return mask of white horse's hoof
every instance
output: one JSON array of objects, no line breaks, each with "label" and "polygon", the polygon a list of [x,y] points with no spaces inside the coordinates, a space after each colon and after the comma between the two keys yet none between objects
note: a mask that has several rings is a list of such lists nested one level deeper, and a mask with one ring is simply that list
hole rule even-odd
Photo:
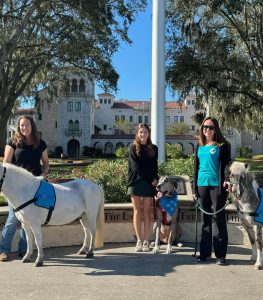
[{"label": "white horse's hoof", "polygon": [[261,270],[262,268],[262,266],[258,265],[254,265],[254,269],[257,270]]},{"label": "white horse's hoof", "polygon": [[23,257],[24,258],[20,261],[23,263],[27,263],[31,262],[31,258],[29,257],[25,257],[27,256]]},{"label": "white horse's hoof", "polygon": [[167,249],[166,252],[166,254],[171,254],[172,252],[172,250],[171,249]]},{"label": "white horse's hoof", "polygon": [[76,255],[85,255],[86,253],[87,252],[83,250],[79,250],[81,251],[78,251]]},{"label": "white horse's hoof", "polygon": [[86,253],[86,258],[92,258],[94,255],[93,251],[90,251]]},{"label": "white horse's hoof", "polygon": [[43,261],[38,261],[40,262],[35,262],[34,266],[36,267],[40,267],[43,266]]}]

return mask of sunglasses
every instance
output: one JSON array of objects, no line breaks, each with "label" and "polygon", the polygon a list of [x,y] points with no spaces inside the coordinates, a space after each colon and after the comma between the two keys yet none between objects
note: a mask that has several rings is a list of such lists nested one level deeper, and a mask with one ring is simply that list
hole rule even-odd
[{"label": "sunglasses", "polygon": [[212,126],[207,125],[203,125],[202,128],[206,130],[208,130],[208,129],[212,131],[215,130],[215,126],[211,125]]}]

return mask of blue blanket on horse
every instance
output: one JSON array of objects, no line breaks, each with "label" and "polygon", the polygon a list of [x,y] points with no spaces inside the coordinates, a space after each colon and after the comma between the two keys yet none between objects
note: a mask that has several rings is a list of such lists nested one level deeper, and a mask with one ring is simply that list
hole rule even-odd
[{"label": "blue blanket on horse", "polygon": [[47,209],[54,209],[55,205],[56,199],[55,191],[53,185],[52,185],[45,181],[41,181],[38,189],[34,198],[37,200],[33,203],[36,205]]},{"label": "blue blanket on horse", "polygon": [[260,200],[260,202],[256,211],[256,214],[254,218],[256,222],[263,223],[263,189],[259,188],[258,189],[258,196]]},{"label": "blue blanket on horse", "polygon": [[176,192],[172,198],[165,197],[161,197],[159,202],[159,206],[165,211],[172,217],[175,212],[176,212],[178,204],[178,199],[177,194]]}]

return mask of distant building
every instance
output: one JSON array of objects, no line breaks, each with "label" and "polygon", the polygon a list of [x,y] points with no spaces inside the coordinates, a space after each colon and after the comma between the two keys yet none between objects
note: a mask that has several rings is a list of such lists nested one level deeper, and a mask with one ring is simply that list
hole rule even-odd
[{"label": "distant building", "polygon": [[[42,138],[46,141],[49,149],[53,150],[58,146],[62,147],[63,153],[73,158],[82,155],[81,151],[84,146],[99,148],[103,153],[108,154],[114,153],[118,147],[129,146],[133,139],[135,134],[135,126],[139,123],[144,123],[151,124],[151,100],[136,101],[126,100],[116,100],[112,94],[106,93],[99,94],[96,101],[94,94],[94,82],[88,76],[70,75],[68,79],[64,94],[53,101],[49,101],[47,90],[43,89],[39,94],[39,100],[35,108],[29,109],[19,109],[10,117],[7,130],[8,138],[12,136],[15,130],[15,126],[17,119],[20,115],[26,114],[32,115]],[[197,125],[193,119],[195,112],[195,95],[188,95],[183,102],[169,101],[165,103],[165,119],[167,128],[176,123],[186,123],[189,127],[189,133],[186,135],[166,135],[166,143],[179,145],[184,154],[192,154],[198,142],[197,135]],[[252,146],[253,154],[262,154],[263,144],[263,135],[254,136],[234,129],[225,130],[225,135],[230,142],[232,147],[232,157],[236,157],[236,148],[245,145]],[[116,125],[121,120],[129,127],[124,130]]]}]

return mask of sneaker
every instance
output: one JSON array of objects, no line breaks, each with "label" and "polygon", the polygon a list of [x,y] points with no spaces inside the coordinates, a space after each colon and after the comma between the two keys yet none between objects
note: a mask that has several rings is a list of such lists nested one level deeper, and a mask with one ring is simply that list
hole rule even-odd
[{"label": "sneaker", "polygon": [[205,261],[210,260],[213,258],[210,256],[206,257],[198,256],[197,258],[197,262],[201,263],[202,262],[207,262]]},{"label": "sneaker", "polygon": [[135,248],[135,252],[141,252],[143,247],[142,242],[141,240],[138,240]]},{"label": "sneaker", "polygon": [[144,252],[149,252],[150,250],[149,241],[145,240],[144,240],[142,248],[143,253]]},{"label": "sneaker", "polygon": [[8,254],[3,252],[4,253],[0,253],[0,261],[4,262],[9,260]]},{"label": "sneaker", "polygon": [[225,265],[226,265],[226,259],[224,258],[217,258],[216,260],[216,264],[218,265],[222,265],[220,266]]}]

